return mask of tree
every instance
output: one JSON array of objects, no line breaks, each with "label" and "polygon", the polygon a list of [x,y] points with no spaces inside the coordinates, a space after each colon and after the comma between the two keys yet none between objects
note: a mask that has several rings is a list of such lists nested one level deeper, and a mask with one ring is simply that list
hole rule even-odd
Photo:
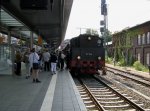
[{"label": "tree", "polygon": [[106,32],[105,36],[107,37],[104,37],[104,35],[102,35],[102,38],[105,38],[105,40],[106,43],[112,41],[112,33],[108,30],[106,30],[105,34]]},{"label": "tree", "polygon": [[98,31],[94,29],[86,29],[86,34],[97,35],[98,35]]}]

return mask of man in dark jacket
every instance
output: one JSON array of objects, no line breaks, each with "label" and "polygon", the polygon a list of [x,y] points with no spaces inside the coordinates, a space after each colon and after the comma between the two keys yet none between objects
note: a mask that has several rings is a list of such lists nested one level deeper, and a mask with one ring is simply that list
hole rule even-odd
[{"label": "man in dark jacket", "polygon": [[28,79],[29,78],[31,74],[30,75],[31,71],[31,70],[29,62],[30,49],[28,48],[27,48],[23,56],[23,62],[25,63],[26,71],[26,79]]},{"label": "man in dark jacket", "polygon": [[57,61],[57,57],[55,52],[52,52],[50,62],[51,60],[51,70],[52,74],[56,74],[56,67]]},{"label": "man in dark jacket", "polygon": [[16,51],[15,59],[16,65],[17,63],[16,75],[21,76],[21,65],[22,57],[20,51]]}]

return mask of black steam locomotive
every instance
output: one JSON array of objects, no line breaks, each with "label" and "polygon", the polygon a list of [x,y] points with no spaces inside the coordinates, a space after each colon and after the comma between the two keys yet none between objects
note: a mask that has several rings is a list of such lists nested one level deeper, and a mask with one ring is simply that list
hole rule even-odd
[{"label": "black steam locomotive", "polygon": [[69,53],[70,51],[69,60],[69,67],[71,74],[89,74],[97,74],[99,69],[102,73],[102,74],[106,74],[105,67],[105,50],[103,46],[103,39],[101,38],[97,35],[82,34],[77,37],[75,37],[70,40]]}]

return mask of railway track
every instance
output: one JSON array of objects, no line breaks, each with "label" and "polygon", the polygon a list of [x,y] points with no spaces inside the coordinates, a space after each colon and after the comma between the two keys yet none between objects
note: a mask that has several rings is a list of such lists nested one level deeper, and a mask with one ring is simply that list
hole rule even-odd
[{"label": "railway track", "polygon": [[93,78],[89,78],[75,79],[75,82],[80,93],[81,97],[83,100],[87,108],[87,110],[92,111],[146,111],[146,109],[143,109],[142,106],[143,104],[138,101],[133,99],[133,98],[122,92],[120,90],[113,86],[109,85],[107,85],[112,83],[106,83],[95,77]]},{"label": "railway track", "polygon": [[107,71],[108,71],[114,74],[122,77],[125,78],[129,79],[138,83],[147,87],[150,87],[150,80],[146,78],[133,74],[129,74],[131,73],[127,71],[124,71],[117,69],[109,67],[107,67]]}]

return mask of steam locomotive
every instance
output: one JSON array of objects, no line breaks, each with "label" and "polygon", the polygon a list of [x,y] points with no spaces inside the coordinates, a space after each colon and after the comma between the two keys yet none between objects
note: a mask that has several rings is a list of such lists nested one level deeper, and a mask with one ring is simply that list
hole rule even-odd
[{"label": "steam locomotive", "polygon": [[102,74],[106,74],[105,67],[105,50],[103,46],[103,39],[98,36],[99,35],[82,34],[78,36],[73,38],[70,40],[69,51],[69,67],[71,74],[75,75],[86,74],[97,74],[99,69],[102,73]]}]

